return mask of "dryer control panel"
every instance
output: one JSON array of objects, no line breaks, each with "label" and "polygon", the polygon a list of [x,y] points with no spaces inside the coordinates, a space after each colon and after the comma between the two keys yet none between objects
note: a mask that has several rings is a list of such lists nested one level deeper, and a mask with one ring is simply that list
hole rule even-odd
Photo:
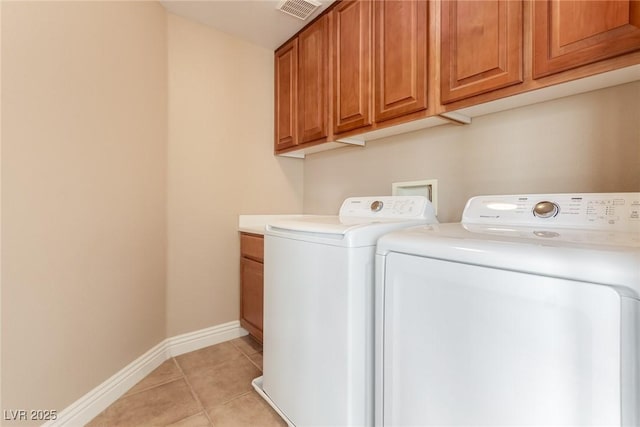
[{"label": "dryer control panel", "polygon": [[547,227],[574,228],[619,231],[640,232],[640,193],[581,193],[577,194],[543,194],[521,195],[480,196],[471,198],[467,203],[463,215],[462,222],[470,224],[485,224],[529,226],[538,226],[543,224]]}]

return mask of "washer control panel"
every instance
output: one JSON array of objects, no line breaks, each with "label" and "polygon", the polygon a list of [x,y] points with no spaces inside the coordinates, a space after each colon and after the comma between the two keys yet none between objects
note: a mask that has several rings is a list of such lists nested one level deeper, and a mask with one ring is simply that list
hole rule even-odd
[{"label": "washer control panel", "polygon": [[370,208],[372,212],[377,212],[381,211],[384,205],[384,202],[379,200],[374,200],[376,201],[372,202]]},{"label": "washer control panel", "polygon": [[343,203],[339,212],[339,217],[379,218],[384,219],[424,219],[435,220],[435,216],[432,205],[426,197],[420,196],[381,196],[377,197],[357,197],[347,198]]},{"label": "washer control panel", "polygon": [[486,196],[473,197],[468,201],[463,214],[462,222],[474,224],[528,225],[533,226],[544,224],[551,227],[578,228],[640,232],[640,193],[581,193],[577,194],[548,194],[526,195]]}]

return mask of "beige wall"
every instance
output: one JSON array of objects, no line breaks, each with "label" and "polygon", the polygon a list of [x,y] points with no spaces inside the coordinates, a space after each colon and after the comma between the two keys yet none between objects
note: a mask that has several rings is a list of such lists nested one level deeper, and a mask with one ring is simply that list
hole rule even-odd
[{"label": "beige wall", "polygon": [[239,319],[239,240],[237,230],[238,215],[248,213],[289,213],[302,211],[302,195],[303,161],[295,159],[273,157],[273,52],[239,40],[202,25],[170,14],[168,18],[169,98],[168,227],[167,333],[171,336]]},{"label": "beige wall", "polygon": [[439,219],[444,222],[459,221],[466,200],[473,195],[549,192],[593,192],[640,191],[640,81],[629,84],[476,118],[467,126],[448,125],[370,142],[364,147],[350,147],[311,155],[305,160],[304,183],[304,211],[308,213],[336,213],[344,197],[360,195],[391,195],[391,182],[438,178],[439,196]]},{"label": "beige wall", "polygon": [[239,255],[237,222],[238,214],[302,212],[303,161],[272,156],[273,120],[273,53],[169,14],[155,2],[2,2],[2,250],[2,409],[63,409],[167,337],[239,319]]},{"label": "beige wall", "polygon": [[2,409],[63,409],[165,338],[165,205],[167,96],[166,81],[166,15],[161,5],[149,2],[2,2],[2,316]]}]

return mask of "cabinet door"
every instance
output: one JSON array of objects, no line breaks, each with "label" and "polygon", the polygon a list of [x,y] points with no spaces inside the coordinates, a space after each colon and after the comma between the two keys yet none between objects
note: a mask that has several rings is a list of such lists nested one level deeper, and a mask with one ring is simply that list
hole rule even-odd
[{"label": "cabinet door", "polygon": [[263,264],[247,258],[241,258],[241,324],[246,329],[255,337],[262,342],[263,324]]},{"label": "cabinet door", "polygon": [[283,46],[275,53],[275,151],[294,146],[298,143],[297,138],[297,96],[298,64],[298,40],[295,39]]},{"label": "cabinet door", "polygon": [[535,78],[570,69],[640,49],[640,1],[634,0],[586,1],[559,0],[535,0],[533,4],[534,57],[533,72]]},{"label": "cabinet door", "polygon": [[326,139],[328,132],[327,113],[329,88],[327,83],[328,73],[328,16],[324,15],[300,33],[298,38],[299,52],[298,92],[298,132],[300,144]]},{"label": "cabinet door", "polygon": [[264,258],[264,237],[260,235],[249,234],[244,232],[242,232],[240,236],[241,240],[241,253],[242,257],[249,258],[259,262],[263,262]]},{"label": "cabinet door", "polygon": [[375,47],[374,52],[375,60],[374,78],[375,84],[374,95],[375,113],[374,120],[378,122],[426,109],[427,105],[427,65],[428,5],[426,0],[379,0],[374,2],[375,28]]},{"label": "cabinet door", "polygon": [[443,104],[519,83],[523,81],[523,27],[522,0],[453,1],[442,1],[441,42],[441,99]]},{"label": "cabinet door", "polygon": [[334,10],[334,33],[335,40],[333,53],[334,63],[334,132],[339,133],[359,128],[371,124],[370,102],[371,94],[372,55],[371,34],[372,27],[371,4],[370,0],[357,0],[355,1],[345,1],[338,4]]}]

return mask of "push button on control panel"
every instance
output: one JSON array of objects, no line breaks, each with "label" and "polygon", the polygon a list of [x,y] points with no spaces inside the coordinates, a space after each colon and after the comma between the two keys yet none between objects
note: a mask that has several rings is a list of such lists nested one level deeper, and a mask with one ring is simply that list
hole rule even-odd
[{"label": "push button on control panel", "polygon": [[533,209],[533,216],[540,218],[549,218],[554,217],[558,214],[559,210],[558,205],[552,202],[548,201],[543,201],[536,204]]}]

